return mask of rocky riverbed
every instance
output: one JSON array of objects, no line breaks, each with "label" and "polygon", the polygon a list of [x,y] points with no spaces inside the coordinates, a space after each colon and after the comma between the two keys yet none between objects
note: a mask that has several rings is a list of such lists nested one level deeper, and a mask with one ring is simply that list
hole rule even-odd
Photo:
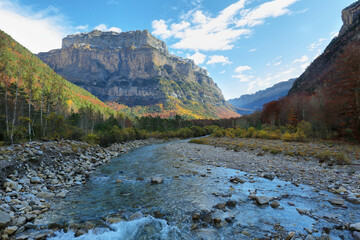
[{"label": "rocky riverbed", "polygon": [[[319,196],[323,196],[323,202],[329,202],[335,206],[346,208],[350,204],[360,205],[360,167],[358,164],[359,159],[355,158],[351,160],[351,164],[343,164],[339,165],[332,162],[323,162],[314,157],[308,156],[291,156],[281,153],[275,155],[262,149],[267,140],[257,141],[258,145],[254,145],[254,139],[242,139],[240,146],[246,146],[246,143],[252,147],[240,149],[231,147],[230,144],[217,144],[220,142],[225,142],[230,140],[208,138],[206,145],[183,142],[184,143],[174,144],[169,147],[170,151],[177,152],[187,159],[194,161],[199,161],[203,164],[219,167],[235,169],[252,174],[252,176],[262,177],[272,180],[276,178],[290,182],[295,186],[300,187],[304,184],[313,186],[315,192],[319,192]],[[353,239],[360,239],[360,229],[355,229],[360,223],[349,223],[345,224],[341,219],[333,219],[335,223],[339,224],[337,228],[349,229],[356,230],[352,232]],[[248,196],[253,199],[260,205],[269,204],[274,208],[280,207],[277,201],[271,202],[271,197],[263,196],[256,196],[256,190]],[[334,193],[337,197],[329,199],[320,191],[323,190]],[[230,178],[230,182],[237,184],[247,182],[242,179],[236,178]],[[292,148],[306,148],[306,143],[294,143]],[[301,214],[311,216],[311,212],[301,209],[296,210]],[[326,233],[329,229],[325,229],[324,236],[318,239],[331,239]],[[281,148],[283,143],[276,143],[270,141],[270,143]],[[315,148],[325,148],[330,146],[318,144]],[[305,239],[315,239],[310,233]],[[308,149],[313,146],[308,142]],[[358,216],[359,213],[348,212]],[[285,239],[296,239],[290,236]],[[289,206],[293,203],[288,202]],[[233,144],[238,145],[239,142]]]},{"label": "rocky riverbed", "polygon": [[[358,165],[339,165],[332,162],[322,162],[310,156],[288,155],[283,151],[276,154],[264,150],[264,143],[283,148],[282,142],[245,140],[241,146],[250,146],[239,149],[213,139],[213,145],[202,145],[179,141],[146,147],[117,158],[121,154],[135,148],[164,141],[151,139],[114,145],[108,148],[103,148],[73,141],[45,142],[32,142],[4,147],[0,149],[1,184],[3,188],[0,192],[0,239],[46,239],[58,230],[65,230],[56,233],[55,239],[72,239],[76,236],[98,239],[97,234],[107,234],[114,236],[131,231],[143,237],[150,233],[163,229],[173,229],[168,233],[177,235],[179,239],[185,239],[180,235],[194,236],[198,239],[220,239],[215,236],[233,236],[235,240],[239,235],[245,239],[263,236],[267,239],[331,239],[330,235],[336,239],[360,239],[359,215],[357,211],[360,201],[360,170]],[[298,142],[299,146],[293,144],[292,148],[299,150],[312,148]],[[65,217],[65,222],[54,220],[54,214]],[[357,164],[356,153],[350,154],[352,164]],[[335,148],[319,144],[316,148]],[[182,207],[178,208],[174,201],[179,203]],[[75,215],[80,221],[73,221]],[[96,209],[90,204],[97,203]],[[291,219],[291,224],[285,219]]]},{"label": "rocky riverbed", "polygon": [[52,230],[45,230],[31,234],[24,233],[26,230],[38,228],[34,222],[50,209],[54,199],[65,198],[72,186],[80,185],[84,184],[86,180],[96,168],[121,154],[129,151],[135,148],[155,143],[163,142],[163,140],[150,139],[146,140],[138,140],[121,144],[115,144],[108,148],[103,148],[99,146],[94,146],[83,142],[69,141],[30,142],[21,144],[17,144],[0,148],[0,183],[3,188],[0,191],[0,233],[1,239],[22,239],[38,239],[45,238],[52,234]]}]

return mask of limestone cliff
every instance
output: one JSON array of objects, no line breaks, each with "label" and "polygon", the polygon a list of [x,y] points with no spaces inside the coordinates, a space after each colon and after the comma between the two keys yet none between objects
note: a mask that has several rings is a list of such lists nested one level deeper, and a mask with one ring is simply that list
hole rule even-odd
[{"label": "limestone cliff", "polygon": [[[226,109],[231,116],[236,116],[231,106],[225,101],[221,91],[208,75],[206,70],[199,67],[191,60],[182,58],[169,54],[165,43],[155,38],[147,31],[135,31],[119,33],[94,30],[93,32],[71,35],[63,39],[62,48],[45,53],[38,53],[39,57],[59,74],[74,83],[89,91],[104,101],[109,101],[130,106],[146,106],[158,104],[169,104],[172,98],[181,103],[191,105],[191,101],[203,104]],[[223,117],[214,111],[201,116],[205,117]]]},{"label": "limestone cliff", "polygon": [[342,11],[342,17],[343,25],[340,31],[340,35],[344,33],[345,33],[349,26],[351,26],[358,15],[359,15],[360,11],[360,0],[352,4],[346,8]]}]

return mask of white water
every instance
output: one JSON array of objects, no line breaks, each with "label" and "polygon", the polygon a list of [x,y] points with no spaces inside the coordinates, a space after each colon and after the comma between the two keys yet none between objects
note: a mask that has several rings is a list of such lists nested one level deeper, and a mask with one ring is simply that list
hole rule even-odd
[{"label": "white water", "polygon": [[157,219],[150,216],[131,221],[124,222],[120,222],[115,224],[111,224],[110,226],[112,230],[106,229],[97,229],[89,231],[89,233],[83,235],[76,238],[74,232],[70,231],[66,233],[62,232],[57,232],[55,237],[50,238],[48,239],[55,240],[67,240],[71,239],[86,240],[123,240],[148,239],[169,240],[173,239],[175,240],[179,239],[183,239],[179,230],[175,227],[169,226],[165,220]]}]

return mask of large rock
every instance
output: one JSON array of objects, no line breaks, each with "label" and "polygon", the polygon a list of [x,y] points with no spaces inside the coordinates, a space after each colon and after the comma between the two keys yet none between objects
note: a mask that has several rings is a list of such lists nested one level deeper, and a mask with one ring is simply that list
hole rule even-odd
[{"label": "large rock", "polygon": [[8,213],[1,211],[0,212],[0,229],[6,227],[11,221],[10,215]]}]

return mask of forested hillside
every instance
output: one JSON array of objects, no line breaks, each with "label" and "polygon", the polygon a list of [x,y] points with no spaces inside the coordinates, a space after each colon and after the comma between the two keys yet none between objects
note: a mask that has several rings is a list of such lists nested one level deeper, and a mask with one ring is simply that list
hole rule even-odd
[{"label": "forested hillside", "polygon": [[[6,140],[13,142],[23,139],[30,139],[48,137],[69,137],[82,131],[86,133],[94,128],[95,123],[103,120],[111,116],[122,119],[124,119],[124,115],[119,115],[104,103],[85,90],[67,81],[56,73],[49,67],[25,48],[12,39],[11,37],[2,31],[0,31],[0,97],[1,101],[0,112],[0,141]],[[69,122],[72,123],[72,127],[67,126]],[[66,124],[66,118],[69,119]]]}]

